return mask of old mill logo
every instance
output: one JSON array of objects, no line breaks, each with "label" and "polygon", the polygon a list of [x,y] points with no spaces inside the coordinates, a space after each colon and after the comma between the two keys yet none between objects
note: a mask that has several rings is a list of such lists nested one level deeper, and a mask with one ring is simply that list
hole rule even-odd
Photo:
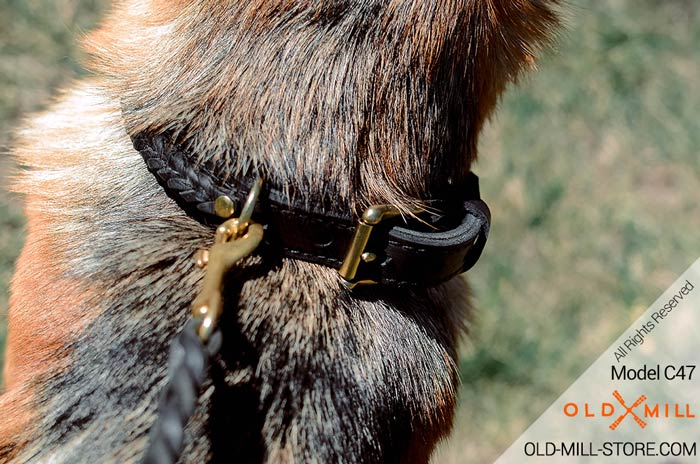
[{"label": "old mill logo", "polygon": [[628,415],[632,416],[637,424],[643,429],[647,426],[647,423],[640,418],[634,411],[635,408],[639,406],[646,401],[647,397],[644,395],[642,395],[629,407],[626,405],[619,391],[615,390],[613,393],[613,396],[620,404],[625,410],[624,414],[620,415],[609,427],[611,430],[615,430],[618,426]]},{"label": "old mill logo", "polygon": [[642,429],[646,428],[650,419],[692,419],[696,417],[691,408],[691,404],[669,403],[649,403],[646,395],[641,395],[631,403],[627,403],[618,390],[614,390],[612,396],[615,401],[603,402],[597,405],[586,402],[582,404],[574,402],[569,402],[564,405],[563,412],[568,417],[581,417],[585,418],[606,417],[613,418],[613,422],[608,426],[612,430],[617,429],[620,424],[629,417]]}]

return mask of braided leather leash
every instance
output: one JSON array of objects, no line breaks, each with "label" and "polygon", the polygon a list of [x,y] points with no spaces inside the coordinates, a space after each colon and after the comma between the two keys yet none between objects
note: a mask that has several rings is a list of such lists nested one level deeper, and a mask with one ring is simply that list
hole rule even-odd
[{"label": "braided leather leash", "polygon": [[[210,357],[216,354],[221,346],[221,333],[217,327],[223,308],[222,288],[224,279],[229,270],[258,247],[263,237],[263,226],[251,222],[251,216],[262,186],[262,180],[258,179],[250,193],[239,218],[227,219],[217,228],[213,246],[208,250],[200,250],[195,257],[197,266],[206,269],[201,291],[192,304],[193,319],[189,320],[170,348],[168,368],[168,380],[161,397],[157,418],[149,434],[149,445],[143,460],[144,464],[173,464],[177,462],[182,451],[185,427],[195,408],[201,387],[204,381]],[[233,215],[233,208],[220,207],[221,216]]]},{"label": "braided leather leash", "polygon": [[143,460],[146,464],[172,464],[178,461],[183,445],[185,427],[195,408],[201,387],[204,381],[209,362],[209,358],[217,353],[221,345],[221,331],[215,331],[206,346],[197,334],[197,329],[203,319],[192,319],[187,322],[182,331],[176,338],[170,348],[167,384],[163,391],[159,407],[159,414],[149,433],[149,447]]}]

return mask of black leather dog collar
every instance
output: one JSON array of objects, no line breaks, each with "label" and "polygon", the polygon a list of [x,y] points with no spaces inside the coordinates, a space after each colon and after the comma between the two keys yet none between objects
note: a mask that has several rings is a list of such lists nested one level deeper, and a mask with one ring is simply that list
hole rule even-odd
[{"label": "black leather dog collar", "polygon": [[[405,220],[400,215],[372,224],[374,210],[369,210],[358,220],[352,213],[344,217],[331,214],[323,208],[313,210],[286,203],[280,190],[267,186],[253,214],[254,220],[266,226],[265,246],[283,256],[338,268],[351,288],[360,283],[378,283],[388,285],[436,285],[470,269],[477,261],[485,245],[489,230],[490,214],[487,205],[479,198],[478,179],[474,174],[470,174],[457,199],[443,199],[443,205],[452,205],[442,213],[420,213],[421,220]],[[227,195],[240,207],[258,176],[252,175],[243,178],[223,180],[215,174],[215,167],[195,163],[195,157],[177,144],[168,135],[143,132],[132,136],[133,146],[140,152],[148,168],[168,194],[192,217],[205,224],[218,224],[223,220],[214,213],[214,202],[219,196]]]}]

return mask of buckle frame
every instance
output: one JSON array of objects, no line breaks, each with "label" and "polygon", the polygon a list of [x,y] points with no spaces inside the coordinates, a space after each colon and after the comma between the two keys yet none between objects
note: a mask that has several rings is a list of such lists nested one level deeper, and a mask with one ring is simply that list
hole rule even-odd
[{"label": "buckle frame", "polygon": [[[366,250],[373,228],[385,220],[401,216],[402,212],[397,207],[387,204],[381,205],[373,205],[366,209],[359,220],[352,240],[349,246],[342,264],[338,271],[343,280],[343,285],[350,290],[360,286],[375,285],[380,283],[372,279],[361,279],[357,280],[358,271],[361,263],[370,263],[376,260],[377,255]],[[411,212],[418,213],[424,210],[420,208],[412,209]]]}]

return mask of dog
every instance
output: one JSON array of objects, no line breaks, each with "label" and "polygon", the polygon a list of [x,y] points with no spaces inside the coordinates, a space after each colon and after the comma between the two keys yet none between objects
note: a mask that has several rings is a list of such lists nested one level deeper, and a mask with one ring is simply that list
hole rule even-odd
[{"label": "dog", "polygon": [[[272,185],[286,186],[285,201],[311,205],[323,198],[329,211],[356,213],[373,204],[393,205],[404,213],[426,206],[424,198],[466,178],[477,155],[478,135],[505,87],[533,64],[538,51],[558,26],[557,0],[331,1],[256,0],[241,3],[216,0],[125,0],[115,5],[100,27],[84,39],[92,75],[66,89],[47,112],[34,118],[19,135],[13,154],[26,169],[13,184],[26,200],[27,236],[11,286],[5,373],[6,391],[0,400],[0,463],[137,462],[143,457],[165,379],[168,346],[185,322],[204,273],[193,264],[193,252],[211,243],[213,230],[188,216],[151,174],[129,136],[144,132],[170,134],[197,156],[197,163],[214,163],[232,180],[256,167]],[[400,288],[379,285],[362,298],[343,286],[336,269],[298,259],[281,258],[269,266],[263,256],[246,259],[226,285],[227,302],[220,325],[224,341],[186,430],[181,462],[251,462],[424,463],[451,428],[458,383],[457,346],[472,311],[466,281],[458,277],[436,286]]]}]

